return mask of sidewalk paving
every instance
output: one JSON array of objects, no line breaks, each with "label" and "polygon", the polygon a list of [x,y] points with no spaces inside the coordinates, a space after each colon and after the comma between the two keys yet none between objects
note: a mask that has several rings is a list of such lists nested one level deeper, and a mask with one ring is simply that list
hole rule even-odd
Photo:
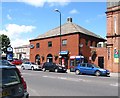
[{"label": "sidewalk paving", "polygon": [[[120,73],[112,73],[111,71],[110,76],[113,77],[120,77]],[[70,72],[70,70],[67,70],[67,73],[71,74],[75,74],[75,72]],[[21,65],[17,65],[17,68],[20,69],[21,69]]]}]

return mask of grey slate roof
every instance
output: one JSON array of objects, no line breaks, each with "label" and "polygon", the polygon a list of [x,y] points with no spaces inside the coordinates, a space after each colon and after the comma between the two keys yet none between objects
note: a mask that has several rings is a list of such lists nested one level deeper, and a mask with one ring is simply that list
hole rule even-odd
[{"label": "grey slate roof", "polygon": [[[104,39],[100,36],[96,34],[94,34],[94,33],[89,31],[86,29],[85,29],[82,27],[74,23],[67,21],[69,22],[64,23],[66,24],[61,25],[61,35],[70,34],[75,33],[79,33],[91,36],[101,39],[106,40]],[[36,39],[46,38],[50,37],[59,36],[60,34],[60,27],[56,27],[58,28],[55,28],[51,30],[50,30],[47,32],[38,36]]]}]

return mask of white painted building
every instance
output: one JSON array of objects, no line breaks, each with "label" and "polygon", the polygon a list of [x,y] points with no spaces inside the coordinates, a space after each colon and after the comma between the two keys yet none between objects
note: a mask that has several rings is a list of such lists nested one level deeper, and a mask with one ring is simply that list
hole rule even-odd
[{"label": "white painted building", "polygon": [[23,45],[21,46],[15,47],[14,50],[14,58],[23,59],[29,59],[30,53],[30,49],[29,45]]}]

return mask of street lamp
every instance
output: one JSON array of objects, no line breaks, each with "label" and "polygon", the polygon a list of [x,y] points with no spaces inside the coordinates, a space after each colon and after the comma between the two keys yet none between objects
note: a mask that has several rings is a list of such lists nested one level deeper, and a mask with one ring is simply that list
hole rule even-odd
[{"label": "street lamp", "polygon": [[[58,12],[60,15],[60,56],[61,54],[61,12],[57,9],[55,9],[55,12]],[[61,63],[61,62],[60,61],[60,63]]]}]

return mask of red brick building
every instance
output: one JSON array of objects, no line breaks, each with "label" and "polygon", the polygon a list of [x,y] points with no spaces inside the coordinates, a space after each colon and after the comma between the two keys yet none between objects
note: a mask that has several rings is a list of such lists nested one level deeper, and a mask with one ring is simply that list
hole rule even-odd
[{"label": "red brick building", "polygon": [[107,57],[107,65],[109,65],[108,68],[109,69],[113,72],[120,72],[120,0],[117,1],[119,2],[108,2],[107,7],[107,13],[106,11],[107,19],[107,54],[108,52]]},{"label": "red brick building", "polygon": [[68,18],[66,23],[61,26],[61,53],[60,50],[60,27],[58,27],[47,32],[43,34],[38,36],[37,38],[33,39],[30,40],[31,49],[30,50],[30,60],[34,62],[36,62],[40,64],[47,61],[49,62],[53,62],[65,64],[67,68],[70,68],[70,65],[75,65],[76,62],[72,61],[72,59],[83,58],[84,56],[84,61],[86,62],[90,62],[91,50],[90,46],[91,47],[96,47],[98,42],[103,42],[106,40],[97,35],[72,22],[72,18]]},{"label": "red brick building", "polygon": [[106,17],[107,19],[107,37],[106,35],[107,39],[107,47],[105,48],[93,48],[92,51],[94,50],[96,51],[96,55],[97,55],[95,60],[96,61],[92,62],[98,65],[101,64],[100,66],[103,68],[109,69],[112,72],[120,72],[120,0],[117,1],[119,2],[109,2],[109,0],[108,0],[107,5]]}]

